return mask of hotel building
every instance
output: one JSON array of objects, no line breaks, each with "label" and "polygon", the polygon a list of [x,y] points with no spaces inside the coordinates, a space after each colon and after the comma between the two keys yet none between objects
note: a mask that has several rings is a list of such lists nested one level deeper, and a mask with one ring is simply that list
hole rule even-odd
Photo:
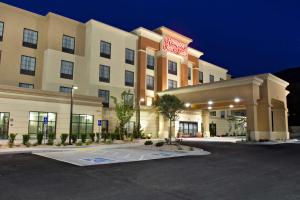
[{"label": "hotel building", "polygon": [[[120,98],[122,91],[130,91],[132,95],[125,98],[133,98],[137,104],[141,105],[140,119],[142,128],[146,134],[151,133],[153,137],[163,138],[167,136],[168,130],[168,124],[165,118],[158,113],[152,105],[155,98],[164,94],[173,94],[190,105],[180,116],[173,126],[174,132],[187,136],[224,136],[232,134],[248,135],[251,140],[284,139],[289,138],[287,119],[286,97],[288,93],[286,89],[288,83],[270,74],[264,74],[232,79],[226,69],[200,59],[204,52],[189,47],[192,39],[163,26],[151,31],[142,27],[129,32],[108,25],[92,19],[85,23],[80,22],[52,13],[42,16],[0,2],[0,138],[5,139],[9,133],[16,133],[20,136],[28,133],[34,136],[39,132],[53,133],[57,135],[70,132],[70,93],[74,92],[74,107],[72,121],[72,133],[79,133],[99,132],[98,120],[102,120],[102,131],[114,132],[117,122],[111,95]],[[229,120],[233,115],[246,122],[240,130],[233,131]],[[128,132],[131,132],[136,120],[136,115],[127,126]],[[72,89],[76,85],[76,90]]]}]

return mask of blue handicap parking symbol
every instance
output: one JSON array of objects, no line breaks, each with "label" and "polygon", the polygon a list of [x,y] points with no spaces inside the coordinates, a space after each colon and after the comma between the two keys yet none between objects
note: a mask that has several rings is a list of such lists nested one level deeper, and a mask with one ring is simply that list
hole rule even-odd
[{"label": "blue handicap parking symbol", "polygon": [[86,158],[82,159],[82,160],[93,163],[94,164],[100,164],[113,162],[113,160],[108,159],[100,157],[96,157],[98,158]]}]

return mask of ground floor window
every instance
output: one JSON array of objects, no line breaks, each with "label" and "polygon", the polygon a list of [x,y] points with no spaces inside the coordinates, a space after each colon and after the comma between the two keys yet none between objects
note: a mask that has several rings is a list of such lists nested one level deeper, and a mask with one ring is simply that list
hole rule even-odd
[{"label": "ground floor window", "polygon": [[28,133],[34,135],[38,134],[36,133],[41,133],[46,134],[46,138],[49,133],[53,133],[56,134],[56,113],[44,112],[30,112],[29,115],[29,122]]},{"label": "ground floor window", "polygon": [[72,121],[72,134],[76,134],[78,137],[79,139],[81,134],[87,134],[95,132],[93,130],[94,122],[94,118],[92,115],[80,114],[73,114]]},{"label": "ground floor window", "polygon": [[189,134],[191,136],[196,136],[196,135],[198,131],[198,123],[196,122],[190,122],[180,121],[179,124],[179,131],[183,133],[184,134]]},{"label": "ground floor window", "polygon": [[0,112],[0,139],[7,139],[8,137],[9,121],[10,113],[6,112]]}]

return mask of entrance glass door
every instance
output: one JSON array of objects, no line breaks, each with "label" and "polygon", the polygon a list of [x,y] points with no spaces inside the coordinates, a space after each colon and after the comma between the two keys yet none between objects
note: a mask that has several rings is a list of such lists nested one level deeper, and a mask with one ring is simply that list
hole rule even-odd
[{"label": "entrance glass door", "polygon": [[210,123],[209,127],[210,129],[210,135],[211,137],[215,137],[216,135],[216,123]]},{"label": "entrance glass door", "polygon": [[7,139],[8,137],[9,120],[9,113],[5,112],[0,112],[0,139]]},{"label": "entrance glass door", "polygon": [[182,134],[191,136],[192,137],[196,136],[196,135],[198,131],[198,124],[197,122],[181,121],[179,123],[179,131],[183,133]]}]

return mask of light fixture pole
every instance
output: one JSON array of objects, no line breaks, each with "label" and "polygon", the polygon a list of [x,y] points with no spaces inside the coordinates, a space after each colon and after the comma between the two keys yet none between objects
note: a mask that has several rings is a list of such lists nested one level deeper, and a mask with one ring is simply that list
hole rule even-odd
[{"label": "light fixture pole", "polygon": [[72,124],[73,108],[73,102],[74,90],[75,90],[79,88],[77,86],[73,86],[72,84],[71,93],[71,97],[70,112],[70,117],[69,132],[69,145],[73,144],[72,143],[71,140],[72,128]]}]

